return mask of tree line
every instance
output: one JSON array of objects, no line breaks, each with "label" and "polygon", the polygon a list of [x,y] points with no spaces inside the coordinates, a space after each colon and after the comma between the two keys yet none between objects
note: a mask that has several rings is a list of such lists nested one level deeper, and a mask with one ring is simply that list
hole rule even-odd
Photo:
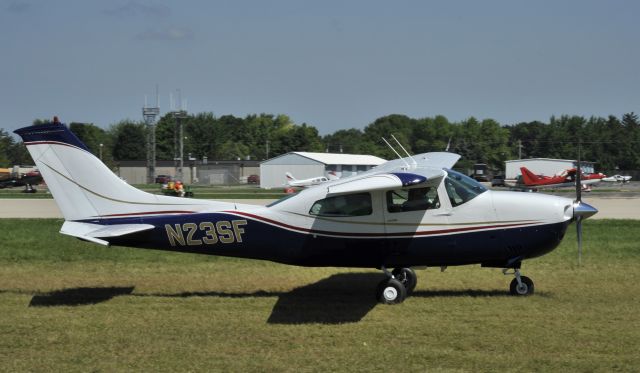
[{"label": "tree line", "polygon": [[[534,157],[576,159],[579,147],[582,159],[597,162],[596,167],[600,170],[640,170],[640,122],[638,116],[632,112],[621,116],[595,117],[568,116],[552,117],[547,123],[536,121],[505,125],[491,119],[479,120],[473,117],[453,123],[443,116],[416,118],[395,114],[379,118],[362,129],[343,129],[322,137],[316,128],[305,123],[296,124],[286,115],[261,114],[238,117],[232,115],[216,116],[211,113],[190,114],[178,119],[171,113],[161,116],[156,126],[157,159],[170,160],[176,158],[177,120],[183,123],[184,153],[200,160],[205,156],[210,160],[251,159],[260,161],[292,151],[327,152],[340,152],[356,154],[370,154],[389,159],[397,157],[382,139],[393,134],[411,154],[448,150],[462,155],[457,167],[468,168],[475,163],[485,163],[495,170],[503,170],[505,160]],[[69,127],[95,155],[100,155],[107,164],[115,167],[120,160],[146,160],[146,145],[147,127],[143,121],[124,120],[105,129],[89,123],[71,122]],[[33,164],[23,144],[14,140],[6,131],[0,129],[0,168],[16,164]],[[43,124],[46,120],[36,120],[33,124]]]}]

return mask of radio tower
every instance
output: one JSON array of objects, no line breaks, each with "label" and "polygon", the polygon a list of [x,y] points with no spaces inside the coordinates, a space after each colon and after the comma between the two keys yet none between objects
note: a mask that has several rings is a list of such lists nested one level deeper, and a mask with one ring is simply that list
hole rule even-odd
[{"label": "radio tower", "polygon": [[156,84],[156,102],[155,107],[148,107],[146,95],[144,106],[142,110],[143,117],[147,128],[146,154],[147,174],[147,183],[152,185],[155,181],[156,155],[156,139],[155,132],[156,118],[160,113],[159,104],[158,87]]}]

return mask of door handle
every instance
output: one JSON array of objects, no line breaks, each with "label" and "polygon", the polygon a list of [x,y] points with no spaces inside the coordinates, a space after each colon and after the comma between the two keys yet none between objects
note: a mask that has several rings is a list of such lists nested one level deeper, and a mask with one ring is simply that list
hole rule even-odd
[{"label": "door handle", "polygon": [[450,211],[446,212],[435,214],[435,216],[450,216],[453,214],[451,213],[453,212]]}]

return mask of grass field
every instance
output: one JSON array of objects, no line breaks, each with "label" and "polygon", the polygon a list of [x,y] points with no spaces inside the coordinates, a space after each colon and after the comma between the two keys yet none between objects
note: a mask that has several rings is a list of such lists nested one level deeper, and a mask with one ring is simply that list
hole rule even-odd
[{"label": "grass field", "polygon": [[57,234],[61,220],[0,220],[0,341],[0,371],[364,371],[566,371],[640,371],[640,289],[635,282],[640,272],[640,246],[637,242],[640,221],[606,220],[584,222],[585,252],[583,266],[576,267],[575,234],[568,234],[560,248],[546,256],[523,263],[523,273],[535,280],[536,295],[525,298],[507,296],[510,277],[503,276],[499,269],[482,269],[478,266],[450,268],[444,273],[435,268],[418,271],[419,281],[415,294],[399,306],[376,305],[372,295],[381,276],[378,271],[291,267],[265,262],[98,246]]}]

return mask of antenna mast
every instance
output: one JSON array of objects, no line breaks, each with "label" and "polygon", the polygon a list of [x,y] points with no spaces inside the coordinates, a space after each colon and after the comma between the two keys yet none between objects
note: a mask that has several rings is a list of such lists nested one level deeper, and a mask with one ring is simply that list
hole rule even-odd
[{"label": "antenna mast", "polygon": [[401,148],[409,158],[413,161],[414,165],[414,167],[417,166],[417,162],[416,161],[407,151],[392,133],[391,136]]},{"label": "antenna mast", "polygon": [[383,136],[382,138],[383,140],[391,149],[405,165],[406,165],[407,169],[411,168],[411,167],[400,155],[391,145]]}]

